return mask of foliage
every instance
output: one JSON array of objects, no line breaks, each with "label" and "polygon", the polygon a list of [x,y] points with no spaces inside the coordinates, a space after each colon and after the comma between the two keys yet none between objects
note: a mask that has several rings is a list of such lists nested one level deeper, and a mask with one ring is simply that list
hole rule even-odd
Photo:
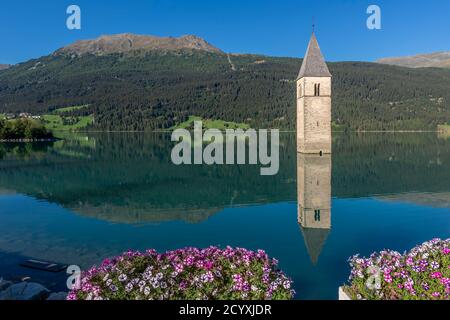
[{"label": "foliage", "polygon": [[89,106],[87,105],[84,105],[80,106],[73,106],[69,107],[61,108],[55,110],[54,113],[63,113],[78,110],[84,109],[85,108]]},{"label": "foliage", "polygon": [[68,300],[149,300],[157,299],[164,300],[189,300],[202,299],[223,300],[227,299],[238,300],[243,299],[254,300],[271,299],[282,300],[291,299],[294,293],[291,287],[292,283],[282,272],[277,269],[277,261],[269,258],[264,251],[253,252],[245,249],[228,247],[223,250],[216,247],[211,247],[202,250],[195,248],[186,248],[159,254],[153,250],[149,250],[144,253],[129,251],[118,257],[105,260],[100,267],[93,267],[82,275],[80,288],[69,293]]},{"label": "foliage", "polygon": [[232,129],[248,129],[249,125],[242,123],[229,122],[221,120],[217,120],[203,119],[200,117],[194,116],[190,116],[185,122],[181,123],[174,127],[169,129],[179,129],[179,128],[183,129],[194,130],[194,121],[202,121],[202,125],[204,130],[209,129],[217,129],[221,130]]},{"label": "foliage", "polygon": [[45,124],[46,128],[57,131],[72,131],[79,130],[89,127],[93,122],[93,116],[68,116],[56,114],[52,114],[50,115],[43,115],[42,118]]},{"label": "foliage", "polygon": [[[353,299],[360,299],[377,300],[381,299],[392,300],[449,300],[450,296],[450,240],[433,239],[418,246],[403,255],[395,251],[387,250],[372,254],[369,258],[361,258],[357,255],[350,259],[351,271],[350,284],[346,289]],[[367,286],[368,281],[373,286]],[[379,278],[378,284],[376,279]]]},{"label": "foliage", "polygon": [[[0,112],[15,112],[26,111],[35,114],[47,114],[60,107],[89,106],[65,112],[73,116],[95,116],[95,123],[90,128],[102,130],[151,130],[172,128],[188,120],[189,116],[195,115],[207,119],[243,123],[256,128],[277,128],[294,130],[296,116],[295,81],[302,59],[269,57],[253,55],[230,55],[236,70],[231,69],[227,55],[199,51],[181,50],[177,51],[135,51],[128,53],[99,56],[87,55],[76,57],[57,54],[16,65],[0,73]],[[447,123],[450,118],[450,74],[448,70],[431,68],[413,69],[371,63],[345,62],[328,64],[333,75],[333,121],[340,129],[367,130],[436,129],[436,125]]]},{"label": "foliage", "polygon": [[0,139],[5,140],[30,139],[49,139],[53,138],[53,134],[44,127],[40,122],[32,120],[26,119],[20,119],[9,121],[0,119]]}]

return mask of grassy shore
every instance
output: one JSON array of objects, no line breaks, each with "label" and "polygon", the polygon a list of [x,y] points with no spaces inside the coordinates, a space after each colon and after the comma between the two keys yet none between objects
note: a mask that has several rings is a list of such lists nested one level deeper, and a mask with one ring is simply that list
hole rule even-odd
[{"label": "grassy shore", "polygon": [[203,129],[217,129],[221,130],[232,129],[247,129],[251,127],[247,124],[243,123],[230,122],[222,120],[218,120],[204,119],[200,117],[196,116],[190,116],[188,120],[173,127],[168,130],[171,131],[177,129],[189,129],[189,130],[194,128],[194,121],[202,121]]},{"label": "grassy shore", "polygon": [[56,114],[52,114],[50,115],[44,115],[41,117],[44,123],[46,128],[51,130],[58,131],[75,131],[83,129],[92,124],[94,120],[93,116],[82,116],[78,117],[70,116],[63,116]]}]

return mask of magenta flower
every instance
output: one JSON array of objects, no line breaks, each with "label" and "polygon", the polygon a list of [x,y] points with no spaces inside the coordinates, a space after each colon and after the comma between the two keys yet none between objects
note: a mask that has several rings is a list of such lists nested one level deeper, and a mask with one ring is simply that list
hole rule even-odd
[{"label": "magenta flower", "polygon": [[[404,296],[408,299],[440,299],[449,300],[450,286],[449,260],[446,256],[450,251],[448,248],[450,243],[450,239],[444,240],[434,239],[417,246],[403,255],[395,251],[387,250],[372,253],[369,258],[362,258],[356,255],[349,259],[351,267],[350,275],[349,279],[350,283],[349,290],[355,300],[358,295],[363,299],[397,299]],[[365,286],[370,277],[379,273],[380,271],[385,283],[374,290]],[[404,279],[402,283],[398,283],[399,279]],[[422,281],[427,278],[431,281]]]},{"label": "magenta flower", "polygon": [[246,249],[228,247],[223,250],[216,247],[210,247],[205,249],[189,248],[181,249],[160,254],[153,250],[147,250],[144,254],[130,250],[118,257],[104,260],[100,268],[93,267],[81,275],[81,288],[72,290],[69,294],[68,299],[77,300],[153,299],[217,299],[224,300],[232,298],[261,300],[267,298],[291,299],[295,293],[292,289],[292,281],[276,268],[276,260],[270,260],[264,251],[253,252]]},{"label": "magenta flower", "polygon": [[442,276],[441,272],[435,272],[431,274],[431,278],[436,278],[438,279],[442,277]]}]

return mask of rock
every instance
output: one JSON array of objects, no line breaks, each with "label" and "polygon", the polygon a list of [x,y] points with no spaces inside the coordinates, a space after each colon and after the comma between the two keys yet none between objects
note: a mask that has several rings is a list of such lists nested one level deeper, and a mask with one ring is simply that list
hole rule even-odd
[{"label": "rock", "polygon": [[348,300],[352,300],[343,289],[343,287],[339,287],[338,293],[339,297],[339,300],[343,301]]},{"label": "rock", "polygon": [[57,292],[59,293],[54,293],[50,294],[50,295],[47,299],[48,301],[65,300],[66,300],[68,293],[66,292]]},{"label": "rock", "polygon": [[0,280],[0,292],[4,290],[5,290],[12,285],[14,284],[10,281],[8,281],[1,279]]},{"label": "rock", "polygon": [[37,283],[22,282],[22,283],[15,284],[10,286],[5,290],[0,293],[0,300],[41,300],[46,298],[49,294],[49,290]]}]

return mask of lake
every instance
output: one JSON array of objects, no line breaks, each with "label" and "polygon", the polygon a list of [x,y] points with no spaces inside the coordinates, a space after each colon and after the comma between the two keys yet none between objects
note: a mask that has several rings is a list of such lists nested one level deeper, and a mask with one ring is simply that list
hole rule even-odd
[{"label": "lake", "polygon": [[277,176],[260,176],[260,166],[245,165],[193,166],[176,166],[171,163],[170,154],[173,144],[168,133],[94,133],[72,135],[58,142],[26,144],[0,143],[0,276],[8,279],[30,275],[34,279],[44,278],[61,288],[65,275],[61,273],[56,280],[42,272],[33,271],[17,266],[24,259],[35,258],[88,267],[129,249],[143,250],[153,248],[162,251],[188,246],[205,247],[212,245],[226,245],[265,250],[280,261],[280,267],[293,279],[298,299],[336,299],[338,287],[346,281],[350,270],[347,259],[357,253],[364,255],[387,248],[402,252],[435,237],[446,238],[450,237],[450,138],[432,133],[393,133],[335,134],[333,138],[333,156],[297,156],[295,133],[285,133],[280,135],[280,170]]}]

